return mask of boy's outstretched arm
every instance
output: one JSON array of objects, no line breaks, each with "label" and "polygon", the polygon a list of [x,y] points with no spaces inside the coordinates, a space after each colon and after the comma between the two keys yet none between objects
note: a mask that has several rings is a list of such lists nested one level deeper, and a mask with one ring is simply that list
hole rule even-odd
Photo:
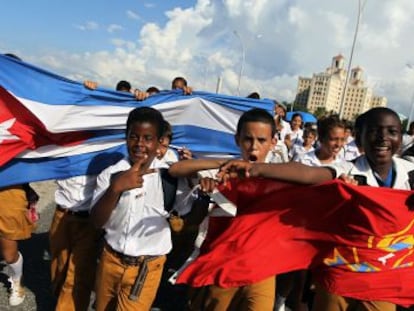
[{"label": "boy's outstretched arm", "polygon": [[240,176],[251,177],[260,177],[276,179],[284,181],[305,184],[316,184],[325,182],[336,178],[336,172],[333,168],[325,167],[313,167],[302,164],[298,162],[278,163],[256,163],[240,160],[233,160],[222,166],[217,178],[225,180],[230,177]]},{"label": "boy's outstretched arm", "polygon": [[212,169],[216,169],[220,167],[220,166],[228,161],[227,159],[189,159],[187,160],[179,161],[171,165],[169,169],[169,174],[174,177],[190,177],[199,171],[204,170]]}]

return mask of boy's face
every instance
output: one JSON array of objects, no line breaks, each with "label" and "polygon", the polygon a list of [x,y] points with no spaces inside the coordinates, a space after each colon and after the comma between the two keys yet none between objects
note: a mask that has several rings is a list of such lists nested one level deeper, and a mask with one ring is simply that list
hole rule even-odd
[{"label": "boy's face", "polygon": [[276,143],[275,139],[272,136],[272,132],[271,125],[265,123],[259,122],[247,122],[242,126],[241,131],[235,138],[236,140],[236,144],[239,146],[243,160],[258,162],[264,162],[267,154],[273,148]]},{"label": "boy's face", "polygon": [[151,123],[147,122],[136,122],[131,125],[127,137],[127,145],[129,157],[131,162],[134,163],[146,156],[146,159],[143,164],[144,166],[148,166],[152,161],[157,154],[157,150],[159,146],[159,140],[157,136],[157,129],[155,125]]},{"label": "boy's face", "polygon": [[367,157],[374,165],[379,164],[385,164],[392,163],[392,156],[397,153],[400,147],[402,139],[402,133],[400,120],[390,113],[375,113],[372,117],[368,118],[365,126],[363,127],[361,135],[361,143]]},{"label": "boy's face", "polygon": [[179,80],[175,81],[173,87],[172,86],[173,91],[175,89],[183,89],[185,86],[184,82],[182,80]]},{"label": "boy's face", "polygon": [[309,134],[303,136],[304,141],[304,145],[306,146],[310,146],[311,145],[315,142],[315,138],[316,138],[314,134],[310,133],[307,133]]},{"label": "boy's face", "polygon": [[170,139],[168,137],[164,136],[160,138],[160,144],[159,144],[157,157],[160,159],[162,159],[167,151],[169,147],[170,141]]},{"label": "boy's face", "polygon": [[345,142],[345,132],[344,128],[340,127],[333,127],[329,132],[327,137],[326,137],[324,141],[321,141],[321,148],[324,149],[325,153],[330,155],[331,156],[337,156],[341,150]]}]

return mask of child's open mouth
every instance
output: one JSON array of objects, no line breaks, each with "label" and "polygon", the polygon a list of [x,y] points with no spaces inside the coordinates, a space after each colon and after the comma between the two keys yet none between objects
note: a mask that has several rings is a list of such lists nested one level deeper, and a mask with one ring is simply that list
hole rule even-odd
[{"label": "child's open mouth", "polygon": [[249,157],[249,161],[252,162],[256,162],[257,160],[257,156],[253,155],[250,155]]}]

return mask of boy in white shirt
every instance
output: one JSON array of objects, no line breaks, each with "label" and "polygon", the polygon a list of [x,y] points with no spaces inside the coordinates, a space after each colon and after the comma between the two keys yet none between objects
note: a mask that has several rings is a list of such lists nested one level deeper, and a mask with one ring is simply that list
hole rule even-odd
[{"label": "boy in white shirt", "polygon": [[105,169],[97,178],[97,186],[94,195],[91,213],[91,218],[96,227],[105,229],[104,246],[97,272],[96,291],[96,310],[149,310],[155,297],[159,284],[166,255],[172,248],[170,228],[167,219],[168,214],[164,207],[162,181],[158,170],[162,165],[156,157],[161,137],[163,132],[164,120],[160,112],[152,108],[146,107],[140,107],[131,111],[127,121],[126,138],[128,157]]},{"label": "boy in white shirt", "polygon": [[[188,310],[209,310],[213,311],[236,310],[257,310],[270,311],[273,309],[275,296],[275,279],[273,276],[266,279],[250,284],[243,286],[231,288],[223,288],[217,285],[211,285],[206,287],[194,289],[190,294],[190,300],[188,306]],[[271,115],[266,111],[262,109],[255,108],[243,113],[238,122],[235,140],[240,150],[241,158],[247,161],[256,162],[263,162],[268,161],[267,156],[269,152],[275,146],[276,142],[275,136],[276,128]],[[178,162],[173,165],[171,169],[171,175],[184,177],[201,170],[211,170],[202,172],[204,177],[200,180],[200,184],[202,192],[201,200],[206,200],[204,214],[200,219],[207,215],[210,198],[203,192],[210,193],[214,188],[216,183],[214,177],[215,173],[220,166],[224,164],[227,160],[219,159],[203,159],[199,160],[190,160]],[[205,236],[207,223],[206,218],[200,227],[205,229],[198,237],[196,243],[200,246]],[[197,207],[193,207],[192,212],[196,212],[201,209],[203,204]],[[219,208],[216,207],[211,211],[210,216]]]}]

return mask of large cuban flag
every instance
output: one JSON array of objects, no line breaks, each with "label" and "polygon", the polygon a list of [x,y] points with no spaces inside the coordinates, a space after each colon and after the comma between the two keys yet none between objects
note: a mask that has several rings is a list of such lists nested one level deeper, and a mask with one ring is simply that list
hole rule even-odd
[{"label": "large cuban flag", "polygon": [[80,83],[60,76],[7,56],[0,55],[0,187],[34,181],[65,178],[78,175],[99,173],[102,169],[116,161],[125,154],[125,124],[129,111],[138,106],[151,106],[161,111],[166,119],[173,125],[173,144],[186,147],[199,156],[210,154],[223,155],[238,155],[238,149],[234,142],[234,135],[238,118],[245,111],[257,106],[271,111],[273,102],[267,99],[259,100],[228,96],[196,91],[191,95],[183,95],[181,91],[164,91],[141,102],[134,99],[132,94],[105,89],[89,90]]}]

